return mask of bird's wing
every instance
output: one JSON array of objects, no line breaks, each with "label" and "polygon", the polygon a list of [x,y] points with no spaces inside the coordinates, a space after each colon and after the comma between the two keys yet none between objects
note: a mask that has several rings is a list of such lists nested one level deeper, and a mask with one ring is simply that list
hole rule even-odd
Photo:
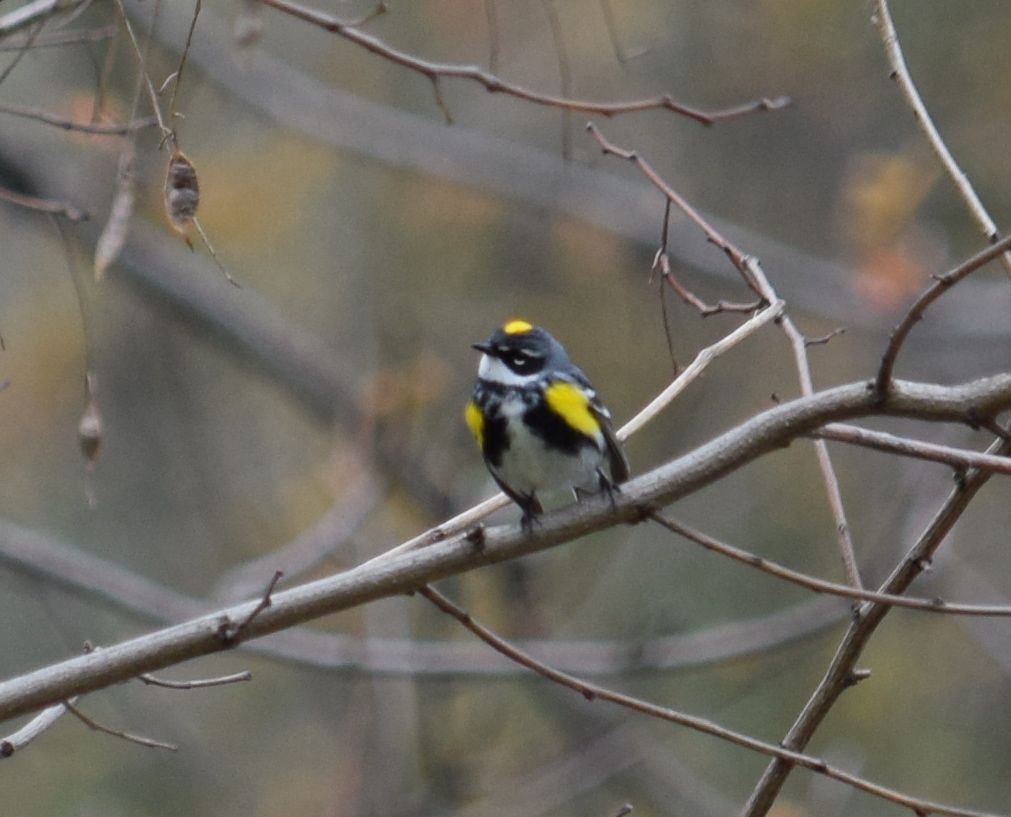
[{"label": "bird's wing", "polygon": [[598,396],[595,389],[581,370],[576,369],[572,378],[584,388],[589,399],[589,409],[599,424],[605,444],[611,478],[614,483],[619,484],[626,481],[630,474],[630,466],[613,428],[611,414]]}]

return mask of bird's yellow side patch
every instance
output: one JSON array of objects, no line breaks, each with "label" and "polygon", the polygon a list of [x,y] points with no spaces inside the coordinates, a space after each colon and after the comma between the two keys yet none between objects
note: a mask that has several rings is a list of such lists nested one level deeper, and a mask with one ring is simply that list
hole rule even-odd
[{"label": "bird's yellow side patch", "polygon": [[530,331],[534,328],[531,324],[523,320],[512,320],[503,325],[503,331],[509,335],[522,334]]},{"label": "bird's yellow side patch", "polygon": [[479,448],[483,450],[484,432],[484,419],[480,409],[473,401],[469,401],[465,408],[465,421],[475,440]]},{"label": "bird's yellow side patch", "polygon": [[589,407],[589,398],[582,390],[568,382],[559,382],[550,385],[545,390],[544,395],[548,406],[553,412],[562,417],[569,426],[588,436],[595,436],[599,430],[599,424]]}]

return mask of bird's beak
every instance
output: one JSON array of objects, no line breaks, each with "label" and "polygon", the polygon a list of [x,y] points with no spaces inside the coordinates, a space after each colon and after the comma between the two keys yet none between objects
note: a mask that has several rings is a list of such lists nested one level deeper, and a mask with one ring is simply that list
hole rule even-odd
[{"label": "bird's beak", "polygon": [[482,343],[478,343],[472,344],[472,348],[473,348],[485,354],[491,354],[493,348],[491,344],[487,342]]}]

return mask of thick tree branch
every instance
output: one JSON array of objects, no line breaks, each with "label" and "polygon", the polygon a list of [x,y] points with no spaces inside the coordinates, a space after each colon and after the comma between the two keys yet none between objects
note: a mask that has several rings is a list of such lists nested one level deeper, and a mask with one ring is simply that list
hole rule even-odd
[{"label": "thick tree branch", "polygon": [[[267,635],[300,623],[374,600],[411,591],[434,580],[553,547],[597,530],[642,520],[649,510],[686,496],[828,422],[878,413],[938,421],[969,422],[971,417],[990,416],[1011,407],[1011,374],[1003,374],[952,387],[897,381],[882,403],[865,381],[841,386],[769,409],[689,453],[624,484],[619,495],[591,499],[548,514],[529,536],[517,525],[474,529],[441,542],[281,592],[235,638],[222,639],[222,629],[246,619],[259,602],[246,603],[50,666],[0,684],[0,720],[34,711],[51,704],[192,658],[224,650],[238,642]],[[906,588],[888,586],[882,592],[897,593]],[[960,489],[967,499],[974,490]]]},{"label": "thick tree branch", "polygon": [[[845,619],[845,609],[826,597],[788,607],[765,616],[743,618],[696,631],[656,637],[640,641],[524,640],[521,648],[565,670],[588,675],[606,675],[691,668],[760,653],[819,632]],[[318,669],[409,676],[492,676],[514,674],[518,668],[472,643],[355,636],[295,627],[265,639],[242,643],[241,649],[275,660]],[[198,617],[213,609],[208,601],[188,597],[109,562],[8,522],[0,522],[0,560],[12,569],[77,595],[95,600],[151,622],[169,624]],[[265,567],[263,575],[269,575],[273,566]]]}]

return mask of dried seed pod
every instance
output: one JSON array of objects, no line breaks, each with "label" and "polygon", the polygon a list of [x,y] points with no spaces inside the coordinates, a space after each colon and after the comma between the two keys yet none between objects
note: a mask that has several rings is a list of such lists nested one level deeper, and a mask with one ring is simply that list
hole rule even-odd
[{"label": "dried seed pod", "polygon": [[199,184],[196,171],[191,161],[179,150],[175,148],[169,160],[165,186],[165,204],[167,214],[174,228],[185,236],[185,228],[195,219],[200,199]]},{"label": "dried seed pod", "polygon": [[135,200],[134,183],[134,157],[132,145],[128,144],[120,155],[117,174],[117,186],[108,218],[96,245],[94,264],[95,279],[99,281],[103,279],[108,268],[117,258],[125,242],[131,217],[133,213]]}]

